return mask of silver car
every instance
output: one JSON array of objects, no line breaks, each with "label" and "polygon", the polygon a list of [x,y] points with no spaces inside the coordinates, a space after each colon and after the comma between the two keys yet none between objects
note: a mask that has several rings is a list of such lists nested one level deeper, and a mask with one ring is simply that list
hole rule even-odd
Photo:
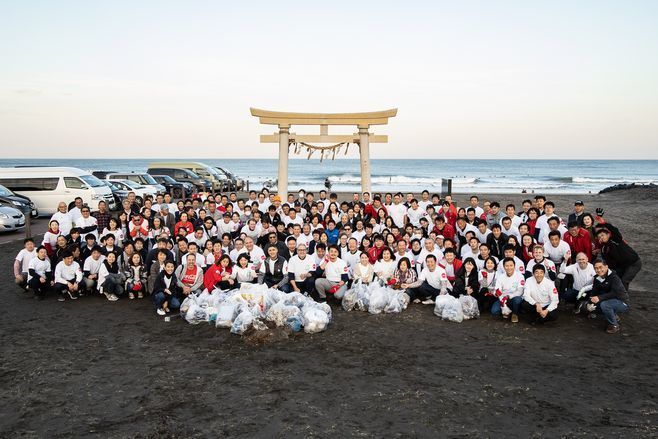
[{"label": "silver car", "polygon": [[20,230],[25,227],[25,217],[23,213],[17,209],[16,209],[5,204],[0,204],[0,232],[6,232]]}]

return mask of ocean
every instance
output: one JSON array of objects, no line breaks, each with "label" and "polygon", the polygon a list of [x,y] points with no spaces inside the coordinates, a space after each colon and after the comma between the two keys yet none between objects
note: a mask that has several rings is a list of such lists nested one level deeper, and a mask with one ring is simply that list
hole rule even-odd
[{"label": "ocean", "polygon": [[[553,193],[574,194],[595,193],[606,187],[621,183],[658,183],[658,160],[435,160],[371,159],[371,167],[373,191],[418,191],[425,189],[436,193],[441,189],[441,179],[453,178],[453,193],[471,194],[532,192],[549,194]],[[324,188],[325,177],[330,179],[333,191],[360,191],[360,174],[359,161],[355,159],[320,160],[290,159],[289,164],[289,191],[295,191],[301,188],[314,191]],[[141,172],[146,170],[149,162],[159,160],[111,159],[57,159],[44,158],[40,159],[0,159],[0,167],[12,167],[18,165],[51,166],[71,166],[88,170],[136,171]],[[190,160],[223,167],[236,175],[249,181],[251,189],[260,189],[265,181],[277,179],[277,159],[221,159],[199,158]]]}]

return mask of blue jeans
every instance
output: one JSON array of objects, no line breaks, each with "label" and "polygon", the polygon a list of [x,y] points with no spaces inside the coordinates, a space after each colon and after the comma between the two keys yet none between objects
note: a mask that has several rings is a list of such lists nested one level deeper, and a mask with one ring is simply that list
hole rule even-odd
[{"label": "blue jeans", "polygon": [[621,313],[625,313],[629,311],[629,305],[622,301],[618,299],[607,299],[609,300],[602,301],[597,304],[596,312],[603,315],[609,325],[618,325],[617,314]]},{"label": "blue jeans", "polygon": [[173,295],[169,296],[164,292],[159,292],[154,295],[154,301],[158,309],[162,307],[163,303],[168,300],[170,309],[179,309],[181,304],[179,299]]},{"label": "blue jeans", "polygon": [[577,302],[576,298],[579,293],[579,290],[568,288],[562,294],[560,299],[566,302],[573,303]]},{"label": "blue jeans", "polygon": [[[519,314],[520,307],[523,301],[523,296],[517,296],[508,300],[508,306],[514,314]],[[501,315],[502,313],[501,305],[500,300],[496,300],[493,304],[491,308],[491,315]]]}]

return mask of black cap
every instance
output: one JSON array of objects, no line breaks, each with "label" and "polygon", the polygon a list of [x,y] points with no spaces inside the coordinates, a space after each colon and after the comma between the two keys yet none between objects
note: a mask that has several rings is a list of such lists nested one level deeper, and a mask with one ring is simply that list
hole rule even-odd
[{"label": "black cap", "polygon": [[575,205],[584,205],[583,201],[579,200],[576,200],[574,204]]}]

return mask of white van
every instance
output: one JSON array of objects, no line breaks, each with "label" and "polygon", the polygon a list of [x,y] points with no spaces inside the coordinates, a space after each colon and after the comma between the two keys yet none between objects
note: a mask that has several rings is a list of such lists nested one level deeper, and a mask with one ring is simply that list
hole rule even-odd
[{"label": "white van", "polygon": [[13,168],[0,168],[0,184],[21,195],[29,197],[36,206],[39,211],[45,214],[51,214],[56,213],[58,204],[63,201],[68,204],[77,197],[82,198],[84,204],[88,205],[93,209],[97,209],[99,201],[103,200],[107,202],[109,209],[115,209],[115,201],[111,189],[103,182],[86,171],[77,168],[67,167],[17,167]]}]

